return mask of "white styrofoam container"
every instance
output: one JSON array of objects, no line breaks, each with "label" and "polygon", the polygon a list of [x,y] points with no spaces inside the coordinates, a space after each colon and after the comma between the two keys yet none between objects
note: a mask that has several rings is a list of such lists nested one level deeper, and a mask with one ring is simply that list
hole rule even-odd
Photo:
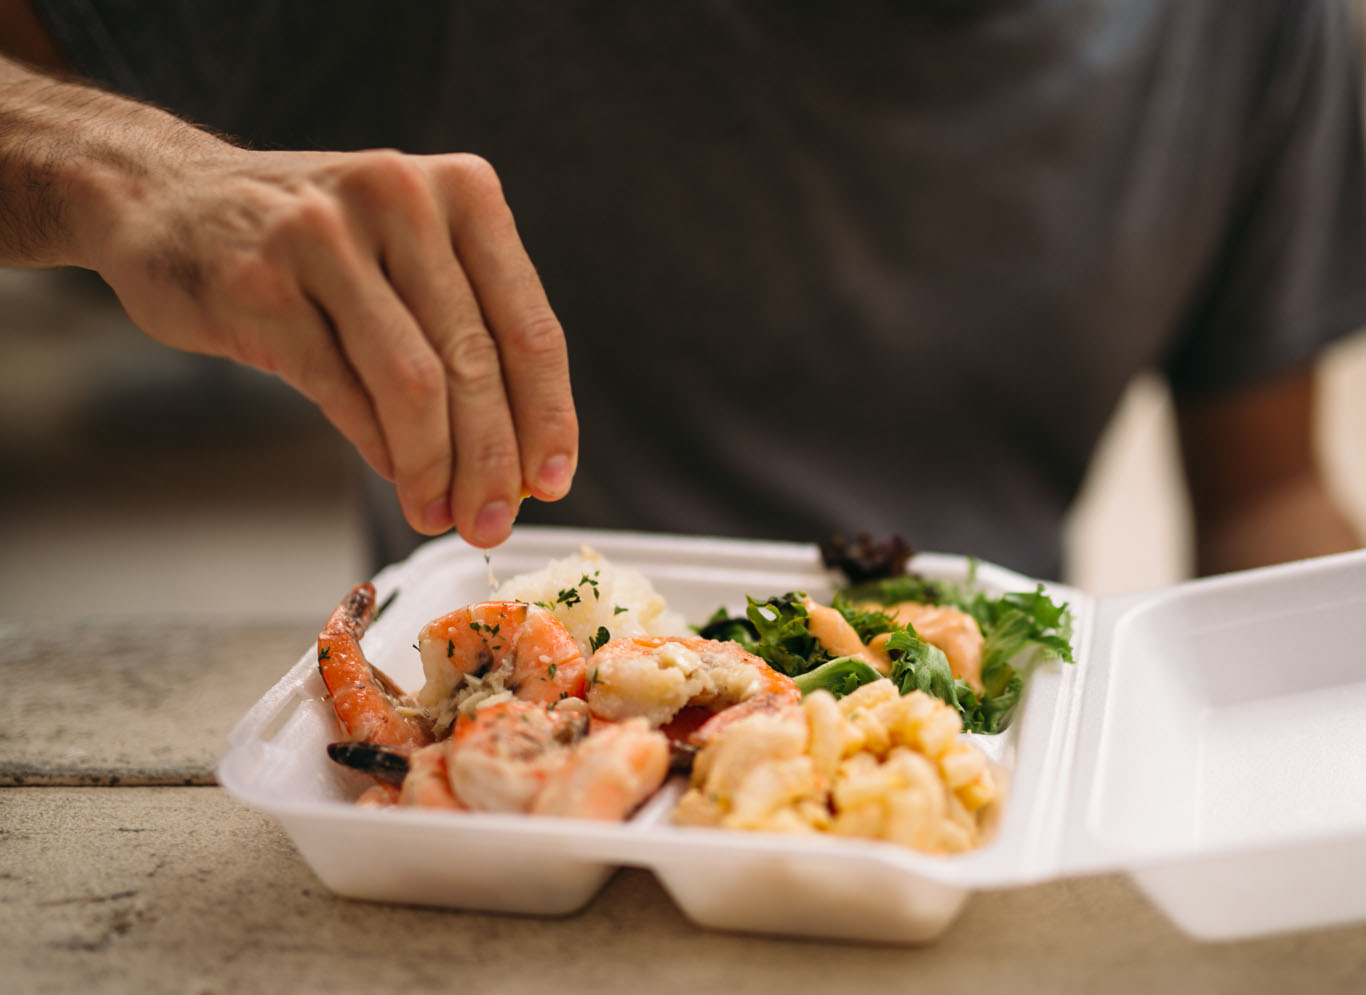
[{"label": "white styrofoam container", "polygon": [[[669,815],[686,782],[675,777],[626,824],[443,811],[362,809],[349,803],[368,781],[331,763],[323,748],[338,735],[311,647],[235,727],[217,773],[227,791],[278,819],[318,878],[339,895],[381,901],[547,915],[571,913],[588,903],[618,865],[649,867],[691,920],[713,928],[896,942],[929,941],[947,928],[970,892],[1106,870],[1126,869],[1152,901],[1192,936],[1216,940],[1366,918],[1366,550],[1183,584],[1142,595],[1099,599],[1053,584],[1048,593],[1073,606],[1075,665],[1053,664],[1037,669],[1010,729],[976,741],[1009,772],[1009,792],[992,842],[969,854],[935,858],[882,842],[760,834],[671,826]],[[837,578],[822,567],[815,546],[522,527],[492,557],[499,578],[535,569],[588,543],[615,563],[641,569],[675,609],[699,623],[720,605],[739,611],[748,593],[760,597],[796,589],[827,598]],[[426,620],[489,595],[488,571],[481,552],[448,538],[434,542],[374,578],[380,597],[400,593],[363,641],[368,658],[411,691],[423,681],[412,642]],[[989,591],[1032,590],[1036,581],[983,563],[976,580]],[[911,565],[926,575],[962,578],[968,565],[962,557],[922,553]]]}]

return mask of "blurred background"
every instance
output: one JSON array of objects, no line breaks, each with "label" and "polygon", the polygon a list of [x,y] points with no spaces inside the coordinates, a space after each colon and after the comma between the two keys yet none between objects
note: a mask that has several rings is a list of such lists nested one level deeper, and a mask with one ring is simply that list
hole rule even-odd
[{"label": "blurred background", "polygon": [[[178,353],[141,336],[99,278],[83,271],[0,271],[0,336],[6,360],[0,366],[0,617],[197,614],[289,619],[322,617],[349,586],[369,572],[357,470],[348,446],[308,403],[271,377],[218,360]],[[1131,385],[1107,432],[1069,524],[1066,580],[1098,595],[1139,590],[1175,582],[1190,574],[1189,514],[1180,480],[1170,402],[1160,381],[1142,377]],[[1324,365],[1321,447],[1334,488],[1359,529],[1366,533],[1366,334],[1365,330],[1337,346]],[[1366,51],[1366,0],[1343,0],[1350,4]]]},{"label": "blurred background", "polygon": [[[0,377],[0,614],[9,617],[180,614],[292,619],[321,616],[369,569],[356,465],[347,446],[310,404],[271,377],[216,359],[178,353],[141,335],[97,276],[80,271],[0,271],[0,327],[6,358]],[[1167,584],[1190,574],[1189,517],[1180,481],[1170,402],[1160,381],[1144,378],[1133,383],[1109,428],[1069,525],[1068,581],[1096,594],[1117,593]],[[1333,483],[1358,527],[1366,532],[1366,333],[1360,333],[1336,347],[1326,363],[1322,439]]]}]

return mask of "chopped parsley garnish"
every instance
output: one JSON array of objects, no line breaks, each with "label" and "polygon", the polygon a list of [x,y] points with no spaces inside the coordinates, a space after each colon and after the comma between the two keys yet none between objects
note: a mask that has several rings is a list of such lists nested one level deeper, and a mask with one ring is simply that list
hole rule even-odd
[{"label": "chopped parsley garnish", "polygon": [[605,627],[600,626],[589,640],[589,644],[592,651],[595,652],[611,638],[610,633]]},{"label": "chopped parsley garnish", "polygon": [[396,599],[400,589],[396,588],[389,593],[379,605],[371,621],[372,627],[393,603]]}]

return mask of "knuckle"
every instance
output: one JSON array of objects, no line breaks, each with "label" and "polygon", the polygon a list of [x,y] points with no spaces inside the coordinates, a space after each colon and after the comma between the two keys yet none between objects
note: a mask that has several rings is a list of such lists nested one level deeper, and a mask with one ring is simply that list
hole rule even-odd
[{"label": "knuckle", "polygon": [[442,447],[430,446],[423,452],[418,454],[399,470],[401,481],[415,493],[426,497],[432,490],[445,488],[449,485],[450,469],[449,455]]},{"label": "knuckle", "polygon": [[496,346],[487,335],[479,334],[456,335],[446,344],[441,357],[445,372],[459,389],[479,389],[501,380],[501,366]]},{"label": "knuckle", "polygon": [[341,207],[335,200],[322,192],[314,190],[300,193],[285,211],[279,227],[286,238],[313,241],[338,242],[345,238],[346,226]]},{"label": "knuckle", "polygon": [[566,353],[566,345],[562,326],[550,309],[540,309],[514,322],[509,335],[510,345],[518,350],[523,356],[534,361],[557,360]]},{"label": "knuckle", "polygon": [[427,183],[424,170],[416,159],[394,150],[379,150],[365,153],[347,179],[348,190],[370,203],[381,203],[387,206],[409,206],[419,204],[426,199]]},{"label": "knuckle", "polygon": [[462,469],[476,474],[479,479],[496,479],[500,476],[520,476],[520,455],[514,437],[498,433],[483,435],[472,448],[461,452]]},{"label": "knuckle", "polygon": [[566,391],[564,402],[551,397],[540,397],[530,416],[536,429],[547,436],[576,438],[578,431],[577,412]]},{"label": "knuckle", "polygon": [[382,171],[388,169],[401,169],[410,157],[395,148],[377,148],[358,153],[358,161],[372,168]]},{"label": "knuckle", "polygon": [[396,389],[415,407],[424,407],[433,396],[444,392],[444,373],[440,360],[431,351],[405,351],[393,357],[393,375]]},{"label": "knuckle", "polygon": [[469,196],[483,201],[494,200],[501,202],[503,198],[502,185],[494,166],[486,159],[474,154],[463,153],[451,157],[451,166],[456,181]]}]

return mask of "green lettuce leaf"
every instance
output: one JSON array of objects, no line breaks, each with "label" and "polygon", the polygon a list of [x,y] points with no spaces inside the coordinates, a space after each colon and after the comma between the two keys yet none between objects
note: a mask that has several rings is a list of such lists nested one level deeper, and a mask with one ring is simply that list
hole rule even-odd
[{"label": "green lettuce leaf", "polygon": [[890,636],[885,648],[893,662],[891,678],[903,695],[919,689],[962,710],[958,700],[961,692],[971,695],[971,688],[964,682],[954,677],[947,658],[943,651],[915,635],[914,631],[910,626]]},{"label": "green lettuce leaf", "polygon": [[882,675],[867,663],[855,657],[839,657],[828,661],[803,674],[797,675],[794,680],[804,697],[819,687],[829,691],[837,698],[842,697],[863,685],[881,679]]},{"label": "green lettuce leaf", "polygon": [[800,592],[790,592],[763,601],[747,598],[746,618],[754,627],[758,636],[750,650],[761,657],[776,670],[792,677],[802,674],[829,660],[831,656],[809,632],[809,613],[801,602],[805,595]]}]

